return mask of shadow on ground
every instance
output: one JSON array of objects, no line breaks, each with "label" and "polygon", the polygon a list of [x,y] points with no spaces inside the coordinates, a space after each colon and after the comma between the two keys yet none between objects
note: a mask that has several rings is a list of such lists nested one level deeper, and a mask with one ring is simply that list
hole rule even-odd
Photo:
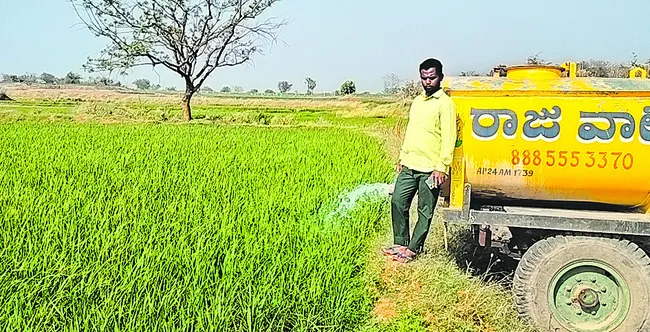
[{"label": "shadow on ground", "polygon": [[473,237],[471,228],[457,225],[448,225],[448,253],[456,263],[460,269],[464,270],[474,276],[486,281],[499,283],[507,289],[511,288],[512,281],[518,262],[519,261],[503,255],[497,255],[496,251],[487,249],[478,245]]}]

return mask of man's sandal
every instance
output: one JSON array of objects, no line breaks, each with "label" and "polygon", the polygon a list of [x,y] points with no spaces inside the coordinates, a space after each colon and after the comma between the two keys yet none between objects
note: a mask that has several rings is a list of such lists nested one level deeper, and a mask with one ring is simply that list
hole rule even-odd
[{"label": "man's sandal", "polygon": [[399,255],[402,253],[396,249],[400,246],[392,246],[394,247],[384,248],[381,250],[384,255],[389,256]]},{"label": "man's sandal", "polygon": [[393,256],[393,260],[396,261],[403,263],[408,263],[414,260],[416,257],[415,255],[411,256],[405,256],[405,255],[401,253],[397,253],[399,254]]}]

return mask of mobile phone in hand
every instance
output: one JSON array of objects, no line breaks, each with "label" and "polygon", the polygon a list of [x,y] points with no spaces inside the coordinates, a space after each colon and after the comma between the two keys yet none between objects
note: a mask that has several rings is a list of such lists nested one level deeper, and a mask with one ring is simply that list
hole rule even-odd
[{"label": "mobile phone in hand", "polygon": [[429,188],[429,189],[433,189],[437,187],[437,185],[435,184],[433,176],[429,176],[425,181],[425,182]]}]

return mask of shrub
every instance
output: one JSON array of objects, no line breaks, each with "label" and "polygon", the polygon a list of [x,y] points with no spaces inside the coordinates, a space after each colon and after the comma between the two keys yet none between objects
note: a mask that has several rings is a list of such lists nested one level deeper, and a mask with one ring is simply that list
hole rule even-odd
[{"label": "shrub", "polygon": [[138,79],[133,82],[136,87],[141,90],[147,90],[151,88],[151,82],[147,79]]},{"label": "shrub", "polygon": [[340,89],[341,93],[344,95],[354,94],[356,91],[356,87],[354,82],[348,80],[343,83]]},{"label": "shrub", "polygon": [[47,84],[53,84],[57,82],[58,80],[58,78],[52,74],[48,73],[42,73],[40,77],[40,79],[46,83]]},{"label": "shrub", "polygon": [[82,79],[82,78],[80,75],[73,72],[69,72],[62,81],[66,84],[80,84]]},{"label": "shrub", "polygon": [[92,80],[92,84],[100,86],[117,86],[117,87],[121,86],[121,82],[117,81],[115,81],[112,79],[108,77],[103,76],[101,77],[97,77]]},{"label": "shrub", "polygon": [[278,84],[278,89],[280,92],[281,93],[285,93],[292,89],[290,88],[294,85],[286,81],[280,81]]},{"label": "shrub", "polygon": [[3,74],[3,78],[2,82],[9,83],[18,83],[19,81],[19,79],[17,75],[11,74]]}]

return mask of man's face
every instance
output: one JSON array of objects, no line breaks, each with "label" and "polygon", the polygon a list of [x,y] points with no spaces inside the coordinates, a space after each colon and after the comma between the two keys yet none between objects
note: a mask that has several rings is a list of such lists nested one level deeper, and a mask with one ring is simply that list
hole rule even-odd
[{"label": "man's face", "polygon": [[420,71],[420,76],[422,85],[426,92],[429,93],[438,89],[439,89],[442,77],[443,76],[438,74],[436,68],[432,68]]}]

